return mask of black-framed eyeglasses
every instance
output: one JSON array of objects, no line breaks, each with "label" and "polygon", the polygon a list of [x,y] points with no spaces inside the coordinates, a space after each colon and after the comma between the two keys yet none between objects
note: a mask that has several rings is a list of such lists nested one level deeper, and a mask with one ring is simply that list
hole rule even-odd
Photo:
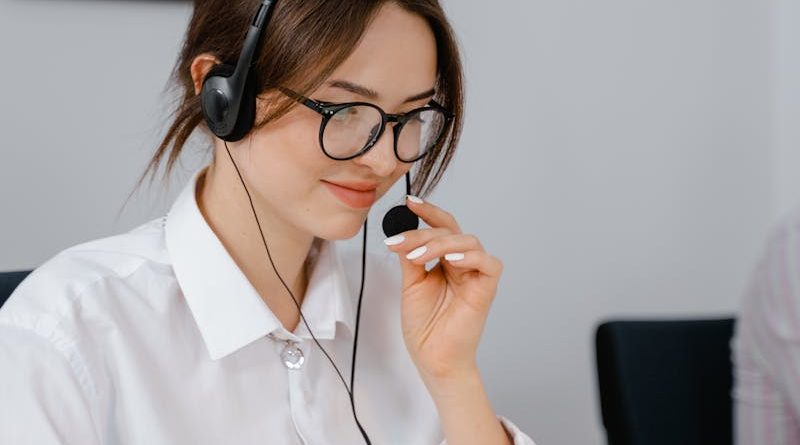
[{"label": "black-framed eyeglasses", "polygon": [[322,118],[319,134],[319,141],[323,152],[330,158],[337,160],[348,160],[360,156],[372,148],[382,135],[388,122],[394,122],[394,151],[397,158],[403,162],[410,163],[422,159],[438,144],[445,135],[454,115],[441,105],[432,100],[425,106],[400,114],[389,114],[376,105],[364,102],[333,103],[313,100],[284,87],[279,87],[283,93],[320,114]]}]

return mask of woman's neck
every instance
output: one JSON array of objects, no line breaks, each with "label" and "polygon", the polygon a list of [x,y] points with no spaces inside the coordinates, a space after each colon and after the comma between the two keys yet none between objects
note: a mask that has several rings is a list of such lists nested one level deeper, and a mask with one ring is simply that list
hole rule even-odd
[{"label": "woman's neck", "polygon": [[[297,307],[274,272],[260,235],[247,196],[233,167],[222,168],[213,162],[198,178],[195,192],[200,212],[233,259],[271,310],[287,330],[294,331],[300,319]],[[308,281],[306,262],[314,237],[293,227],[280,219],[275,217],[254,198],[253,202],[276,268],[296,299],[298,304],[302,304]]]}]

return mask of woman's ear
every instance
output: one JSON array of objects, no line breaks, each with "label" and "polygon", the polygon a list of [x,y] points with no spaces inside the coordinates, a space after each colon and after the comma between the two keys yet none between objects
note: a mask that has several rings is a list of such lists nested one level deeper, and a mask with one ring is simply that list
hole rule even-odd
[{"label": "woman's ear", "polygon": [[212,68],[220,63],[219,59],[208,53],[204,53],[195,57],[190,67],[190,71],[194,86],[196,95],[200,93],[204,79],[208,73]]}]

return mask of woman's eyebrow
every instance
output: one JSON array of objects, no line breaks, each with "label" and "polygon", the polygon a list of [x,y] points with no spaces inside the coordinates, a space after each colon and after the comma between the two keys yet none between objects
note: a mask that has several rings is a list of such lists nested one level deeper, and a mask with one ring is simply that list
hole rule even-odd
[{"label": "woman's eyebrow", "polygon": [[[334,80],[327,82],[328,86],[343,89],[354,94],[374,100],[379,99],[379,94],[375,91],[366,87],[347,81],[340,80]],[[408,97],[403,103],[408,103],[431,97],[435,94],[435,89],[431,88],[430,90]]]}]

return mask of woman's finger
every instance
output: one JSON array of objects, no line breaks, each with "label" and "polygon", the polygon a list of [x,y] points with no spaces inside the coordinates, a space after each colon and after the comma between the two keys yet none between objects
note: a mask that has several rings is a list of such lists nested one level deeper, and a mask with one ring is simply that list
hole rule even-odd
[{"label": "woman's finger", "polygon": [[498,278],[501,274],[504,266],[500,259],[482,250],[474,250],[460,253],[462,255],[449,255],[453,260],[448,259],[448,253],[444,256],[449,265],[458,268],[476,270],[489,277]]},{"label": "woman's finger", "polygon": [[417,229],[405,232],[386,239],[384,242],[390,250],[398,254],[402,272],[403,288],[406,288],[424,279],[427,273],[424,263],[420,265],[413,262],[406,258],[410,251],[424,245],[431,240],[439,236],[444,236],[451,233],[449,229],[441,228],[428,228],[424,229]]},{"label": "woman's finger", "polygon": [[409,195],[406,200],[407,207],[431,227],[436,228],[441,227],[449,229],[454,233],[461,233],[461,229],[453,215],[446,211],[432,204],[417,197]]},{"label": "woman's finger", "polygon": [[405,251],[407,259],[418,265],[423,265],[434,259],[442,257],[450,253],[461,253],[473,250],[483,250],[483,247],[477,237],[467,234],[450,234],[435,237],[420,246],[407,246]]},{"label": "woman's finger", "polygon": [[427,243],[437,237],[448,235],[453,233],[448,229],[444,228],[425,228],[410,230],[394,236],[385,239],[384,242],[391,251],[398,252],[407,252]]}]

